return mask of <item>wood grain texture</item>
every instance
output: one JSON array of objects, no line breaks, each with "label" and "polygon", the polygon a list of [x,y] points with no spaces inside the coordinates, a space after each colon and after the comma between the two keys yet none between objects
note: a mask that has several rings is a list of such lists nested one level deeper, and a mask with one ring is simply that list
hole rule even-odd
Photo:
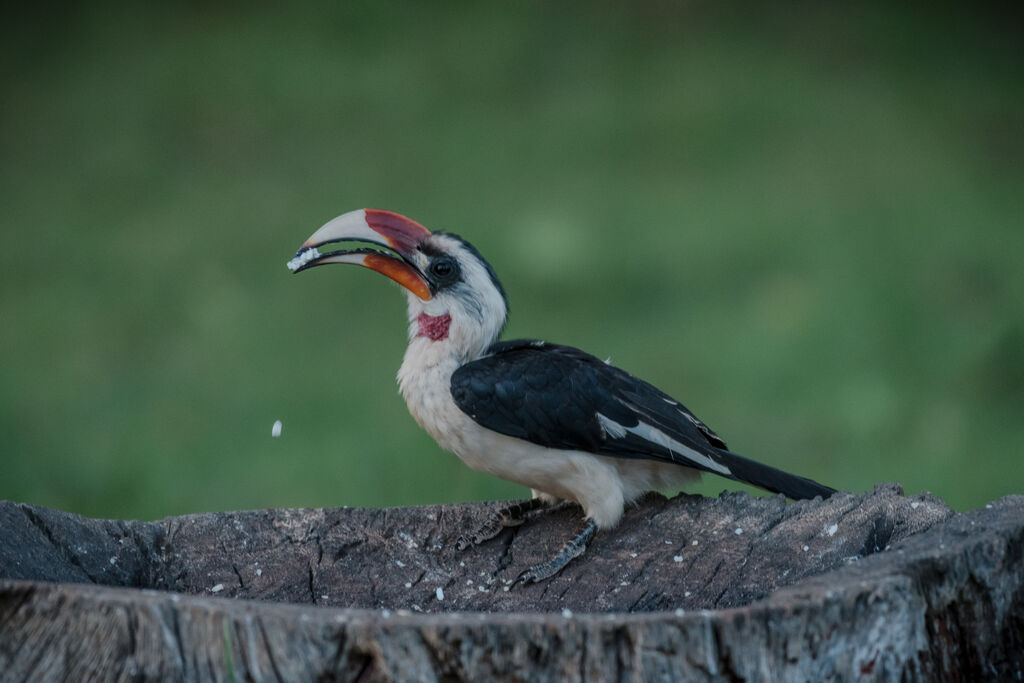
[{"label": "wood grain texture", "polygon": [[454,542],[499,504],[469,504],[390,509],[269,510],[184,516],[150,523],[95,520],[23,504],[0,504],[0,680],[232,680],[532,680],[842,680],[1017,679],[1024,662],[1024,497],[1012,496],[970,513],[955,514],[934,496],[904,497],[896,485],[883,485],[868,493],[786,504],[782,499],[729,494],[715,498],[650,496],[628,512],[620,528],[597,535],[586,555],[549,582],[505,591],[505,581],[552,552],[581,526],[578,509],[545,513],[483,545],[459,553]]}]

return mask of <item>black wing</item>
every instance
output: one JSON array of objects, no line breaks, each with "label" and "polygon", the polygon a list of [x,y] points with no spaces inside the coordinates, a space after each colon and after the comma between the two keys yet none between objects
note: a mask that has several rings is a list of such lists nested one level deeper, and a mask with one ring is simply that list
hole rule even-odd
[{"label": "black wing", "polygon": [[747,482],[797,499],[830,494],[834,490],[728,452],[724,441],[680,403],[648,383],[575,348],[538,341],[518,340],[493,344],[487,355],[456,370],[451,379],[452,396],[459,408],[484,427],[549,448],[577,450],[615,457],[665,460]]}]

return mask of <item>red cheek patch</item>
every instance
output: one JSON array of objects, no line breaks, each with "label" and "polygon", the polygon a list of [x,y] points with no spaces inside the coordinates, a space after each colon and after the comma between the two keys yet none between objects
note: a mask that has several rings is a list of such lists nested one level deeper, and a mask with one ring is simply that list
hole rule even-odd
[{"label": "red cheek patch", "polygon": [[447,313],[440,316],[431,316],[421,312],[417,319],[419,329],[418,336],[427,338],[433,341],[439,341],[447,338],[451,321],[451,316]]}]

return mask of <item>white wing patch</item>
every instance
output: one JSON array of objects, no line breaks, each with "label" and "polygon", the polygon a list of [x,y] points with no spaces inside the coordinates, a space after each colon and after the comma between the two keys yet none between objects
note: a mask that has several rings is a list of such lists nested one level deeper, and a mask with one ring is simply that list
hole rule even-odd
[{"label": "white wing patch", "polygon": [[625,427],[600,413],[597,413],[596,416],[603,431],[612,438],[621,438],[625,436],[627,432]]},{"label": "white wing patch", "polygon": [[683,444],[657,428],[640,421],[637,426],[628,428],[598,412],[596,416],[603,431],[612,438],[623,438],[627,433],[631,433],[643,439],[666,449],[671,453],[679,453],[712,471],[731,476],[731,471],[723,465]]}]

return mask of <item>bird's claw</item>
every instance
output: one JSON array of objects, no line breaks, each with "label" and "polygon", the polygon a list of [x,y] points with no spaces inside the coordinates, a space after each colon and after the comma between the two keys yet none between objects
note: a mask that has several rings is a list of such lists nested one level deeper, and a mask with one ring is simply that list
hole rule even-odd
[{"label": "bird's claw", "polygon": [[587,544],[596,532],[598,526],[592,520],[581,533],[563,546],[555,556],[547,561],[530,567],[518,575],[509,585],[510,589],[520,584],[534,583],[550,579],[560,572],[573,560],[583,555],[587,548]]},{"label": "bird's claw", "polygon": [[538,499],[530,499],[530,500],[514,504],[496,511],[472,536],[461,536],[456,543],[457,550],[463,551],[481,544],[495,537],[505,528],[518,526],[524,523],[527,515],[531,512],[547,505]]},{"label": "bird's claw", "polygon": [[544,564],[550,563],[544,563],[529,568],[523,571],[513,580],[508,584],[508,589],[515,588],[517,585],[535,583],[548,579],[557,574],[560,569],[550,573],[542,573],[540,570],[544,568]]}]

